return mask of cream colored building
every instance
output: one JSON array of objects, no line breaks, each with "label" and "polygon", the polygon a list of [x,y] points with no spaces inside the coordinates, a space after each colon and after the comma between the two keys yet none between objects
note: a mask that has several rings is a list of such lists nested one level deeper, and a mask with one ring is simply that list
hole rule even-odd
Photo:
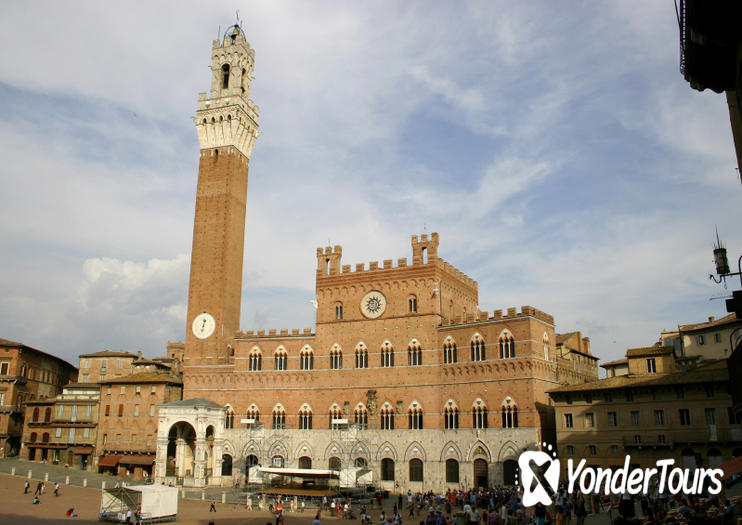
[{"label": "cream colored building", "polygon": [[628,373],[582,384],[562,387],[549,392],[555,408],[558,448],[562,469],[566,469],[566,459],[573,458],[576,462],[585,457],[589,466],[622,467],[626,455],[631,455],[631,463],[642,467],[653,466],[658,459],[673,458],[683,466],[715,466],[742,453],[742,429],[733,416],[726,360],[707,360],[694,368],[678,370],[676,356],[672,347],[654,347],[627,350]]},{"label": "cream colored building", "polygon": [[686,366],[703,359],[726,359],[742,338],[742,319],[737,319],[734,312],[720,319],[709,317],[707,321],[693,324],[679,325],[677,330],[661,331],[661,340],[663,345],[673,347],[681,365]]}]

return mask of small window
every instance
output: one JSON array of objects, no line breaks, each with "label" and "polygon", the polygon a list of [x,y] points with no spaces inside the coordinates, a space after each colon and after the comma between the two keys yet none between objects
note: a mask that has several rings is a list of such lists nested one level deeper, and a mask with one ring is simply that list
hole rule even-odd
[{"label": "small window", "polygon": [[574,456],[574,446],[570,445],[569,445],[566,447],[567,451],[567,455],[570,456]]},{"label": "small window", "polygon": [[716,425],[716,419],[715,408],[706,408],[705,411],[705,416],[707,425],[711,426],[712,425]]},{"label": "small window", "polygon": [[222,89],[227,89],[229,85],[230,66],[228,64],[224,64],[221,69],[222,69]]},{"label": "small window", "polygon": [[120,389],[120,395],[125,395],[126,389],[126,387],[125,386],[121,386]]},{"label": "small window", "polygon": [[714,388],[713,384],[707,384],[706,386],[705,384],[705,389],[706,397],[709,398],[713,398],[714,396]]},{"label": "small window", "polygon": [[105,416],[109,416],[110,414],[110,405],[106,405],[105,410]]},{"label": "small window", "polygon": [[151,416],[155,416],[155,412],[156,406],[154,405],[150,405],[150,409],[149,414]]},{"label": "small window", "polygon": [[585,396],[585,400],[588,404],[592,403],[592,394],[588,393]]},{"label": "small window", "polygon": [[342,320],[343,318],[343,308],[342,304],[337,304],[335,307],[335,315],[337,320]]},{"label": "small window", "polygon": [[652,374],[656,373],[656,363],[654,358],[650,358],[646,360],[647,362],[647,373]]},{"label": "small window", "polygon": [[151,388],[151,394],[156,394],[156,385],[152,385]]},{"label": "small window", "polygon": [[633,402],[634,398],[633,393],[631,390],[626,390],[625,393],[626,401],[629,402]]},{"label": "small window", "polygon": [[573,417],[571,413],[567,413],[566,415],[565,413],[565,427],[568,428],[573,428]]},{"label": "small window", "polygon": [[698,335],[697,338],[697,344],[700,345],[704,345],[705,343],[705,339],[704,335]]},{"label": "small window", "polygon": [[121,417],[123,416],[124,410],[124,406],[123,404],[119,404],[118,409],[118,416]]},{"label": "small window", "polygon": [[658,436],[658,443],[663,444],[667,443],[666,442],[666,440],[665,435],[661,434],[659,435]]},{"label": "small window", "polygon": [[596,456],[597,454],[597,447],[594,445],[589,445],[589,455],[592,456]]},{"label": "small window", "polygon": [[679,413],[680,425],[681,425],[685,426],[690,425],[690,414],[689,409],[679,409]]},{"label": "small window", "polygon": [[417,298],[413,296],[408,299],[409,312],[411,313],[415,313],[418,311],[417,304]]},{"label": "small window", "polygon": [[595,422],[594,413],[586,413],[585,416],[585,426],[591,428],[595,426]]},{"label": "small window", "polygon": [[71,443],[74,443],[75,441],[76,435],[75,437],[76,432],[76,428],[74,427],[73,427],[69,429],[69,440],[67,440]]},{"label": "small window", "polygon": [[638,411],[631,411],[631,421],[633,426],[639,426],[640,422],[640,412]]},{"label": "small window", "polygon": [[721,338],[721,334],[719,333],[715,333],[714,336],[714,342],[717,343],[721,343],[722,339]]},{"label": "small window", "polygon": [[57,408],[57,417],[59,418],[63,417],[64,411],[64,406],[62,405],[58,405]]},{"label": "small window", "polygon": [[636,444],[640,444],[641,442],[641,436],[639,435],[634,435],[634,443]]},{"label": "small window", "polygon": [[664,410],[659,409],[661,410],[654,410],[655,424],[656,425],[660,426],[664,425]]},{"label": "small window", "polygon": [[134,408],[134,416],[139,416],[139,406],[137,403]]},{"label": "small window", "polygon": [[611,455],[616,456],[620,455],[619,454],[619,449],[618,445],[611,445]]},{"label": "small window", "polygon": [[617,426],[617,413],[613,411],[609,412],[608,413],[608,425],[609,427],[613,427]]},{"label": "small window", "polygon": [[609,403],[612,402],[612,394],[609,392],[605,392],[604,395],[604,400]]},{"label": "small window", "polygon": [[62,434],[62,429],[61,427],[57,427],[55,431],[55,436],[56,438],[60,438]]}]

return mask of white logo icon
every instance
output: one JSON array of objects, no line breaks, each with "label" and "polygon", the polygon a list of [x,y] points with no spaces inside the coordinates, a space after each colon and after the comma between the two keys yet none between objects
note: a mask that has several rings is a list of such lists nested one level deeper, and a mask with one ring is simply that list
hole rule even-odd
[{"label": "white logo icon", "polygon": [[[522,502],[525,507],[530,507],[540,502],[544,505],[551,505],[553,501],[544,484],[545,481],[553,494],[558,487],[560,468],[560,463],[553,451],[553,458],[545,451],[525,451],[518,457],[518,464],[521,475],[521,484],[523,488],[523,495]],[[552,446],[542,442],[543,447],[551,452]],[[550,464],[541,475],[540,468],[550,462]],[[539,469],[539,473],[534,471],[534,467]]]}]

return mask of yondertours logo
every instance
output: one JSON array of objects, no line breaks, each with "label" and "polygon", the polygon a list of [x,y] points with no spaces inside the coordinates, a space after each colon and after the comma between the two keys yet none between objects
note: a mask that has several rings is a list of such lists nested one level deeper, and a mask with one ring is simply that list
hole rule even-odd
[{"label": "yondertours logo", "polygon": [[[659,493],[669,492],[673,495],[682,492],[687,495],[697,495],[706,490],[714,496],[721,491],[723,473],[722,469],[686,468],[672,467],[675,463],[675,459],[664,459],[656,461],[655,468],[630,468],[631,456],[627,455],[621,468],[606,468],[586,466],[586,459],[581,459],[575,468],[572,458],[567,460],[567,491],[571,493],[578,490],[585,494],[600,492],[610,495],[649,493],[650,488],[656,488]],[[526,451],[519,456],[518,463],[520,474],[520,480],[516,479],[516,484],[520,484],[523,489],[522,503],[526,508],[537,504],[550,505],[559,485],[560,462],[550,444],[542,443],[544,450]]]}]

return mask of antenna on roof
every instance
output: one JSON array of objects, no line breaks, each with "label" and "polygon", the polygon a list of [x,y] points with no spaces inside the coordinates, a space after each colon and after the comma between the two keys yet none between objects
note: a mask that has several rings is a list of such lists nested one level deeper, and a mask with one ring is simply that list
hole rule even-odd
[{"label": "antenna on roof", "polygon": [[236,10],[236,15],[237,25],[241,27],[241,22],[239,18],[239,10]]}]

